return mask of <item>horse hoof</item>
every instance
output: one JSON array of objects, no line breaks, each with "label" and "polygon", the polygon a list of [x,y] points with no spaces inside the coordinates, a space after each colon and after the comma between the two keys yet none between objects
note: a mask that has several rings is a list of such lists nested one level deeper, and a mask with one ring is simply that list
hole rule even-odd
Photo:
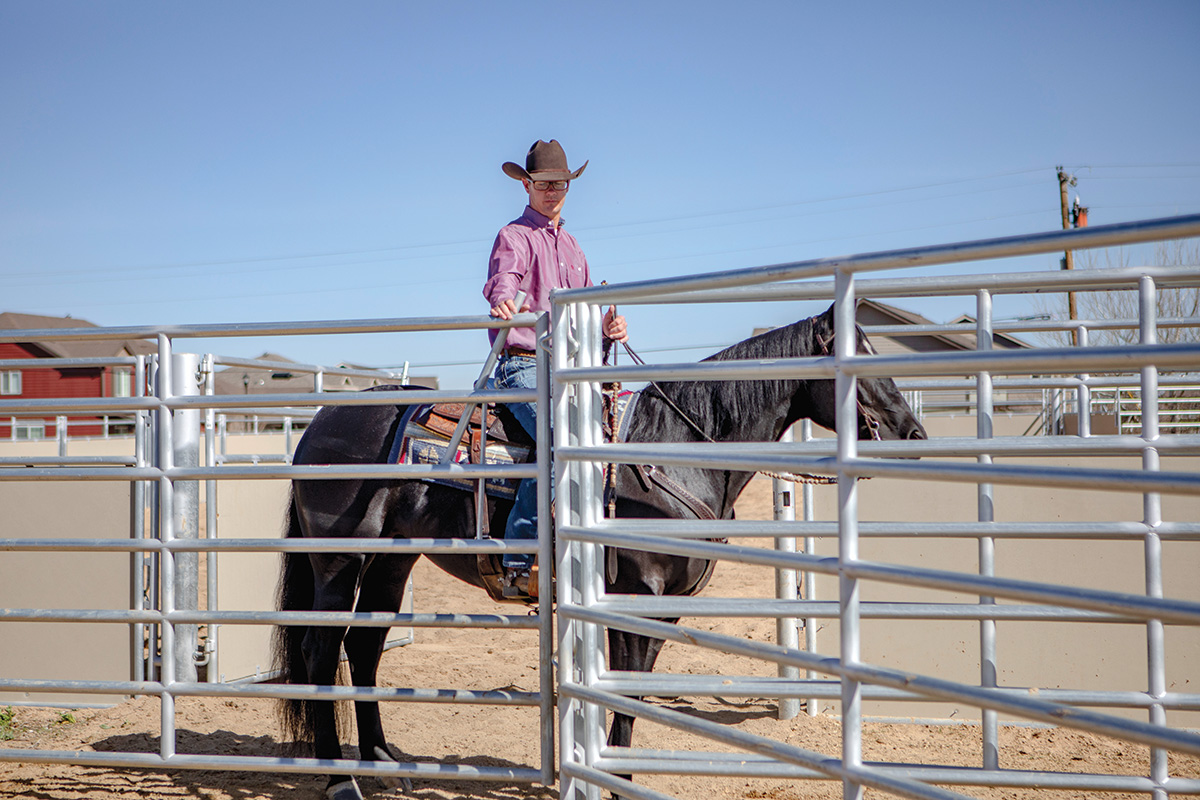
[{"label": "horse hoof", "polygon": [[[410,779],[406,777],[378,776],[378,779],[387,789],[402,788],[404,792],[409,793],[413,792],[413,785]],[[377,746],[373,748],[374,756],[374,760],[389,763],[397,763],[390,753]]]},{"label": "horse hoof", "polygon": [[355,780],[352,777],[350,780],[341,782],[328,787],[326,791],[327,800],[364,800],[363,796]]}]

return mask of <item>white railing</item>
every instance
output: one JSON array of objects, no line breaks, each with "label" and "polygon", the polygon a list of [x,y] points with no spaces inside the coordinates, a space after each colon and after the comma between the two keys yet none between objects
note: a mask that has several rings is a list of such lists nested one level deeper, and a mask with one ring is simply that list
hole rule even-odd
[{"label": "white railing", "polygon": [[[1200,343],[1157,345],[1156,290],[1163,286],[1200,286],[1200,268],[1156,268],[860,280],[860,273],[1200,235],[1200,217],[1194,217],[908,250],[557,292],[554,331],[559,568],[561,765],[562,798],[595,800],[606,789],[634,799],[666,796],[618,777],[622,772],[841,780],[847,798],[860,798],[866,786],[919,799],[959,796],[935,784],[1086,789],[1092,791],[1200,794],[1200,779],[1169,774],[1168,752],[1200,754],[1200,733],[1167,724],[1167,711],[1200,711],[1200,694],[1168,689],[1164,626],[1200,626],[1200,595],[1163,596],[1162,542],[1200,540],[1196,520],[1163,521],[1163,494],[1200,495],[1200,472],[1162,470],[1159,455],[1200,455],[1200,436],[1165,433],[1160,427],[1159,373],[1200,370]],[[602,381],[834,377],[839,407],[837,441],[766,444],[602,444],[598,396]],[[835,300],[838,350],[831,358],[599,367],[598,315],[606,305],[791,300]],[[634,521],[604,519],[599,475],[603,463],[649,464],[726,470],[833,473],[839,480],[835,522]],[[1147,684],[1142,691],[1006,686],[1000,681],[995,626],[1007,619],[1080,622],[1097,617],[1145,629]],[[606,595],[601,547],[619,547],[789,569],[836,578],[839,600],[754,600]],[[1084,427],[1076,437],[995,437],[993,431],[997,386],[1030,390],[1048,375],[1072,389],[1086,409],[1094,373],[1130,373],[1143,397],[1139,435],[1094,435]],[[1108,322],[1000,323],[992,319],[992,297],[1007,293],[1138,289],[1140,345],[992,351],[994,332],[1102,327]],[[905,702],[950,701],[980,710],[983,748],[976,768],[937,765],[934,753],[917,764],[864,762],[862,737],[865,702],[882,699]],[[856,378],[888,375],[905,384],[961,381],[967,374],[977,420],[975,437],[914,442],[857,442]],[[852,352],[855,297],[962,295],[975,300],[977,352],[859,356]],[[809,697],[836,702],[843,722],[841,759],[719,725],[634,698],[645,695]],[[1009,539],[1118,539],[1144,543],[1144,595],[1005,577],[997,570],[996,543]],[[1068,726],[1150,747],[1148,774],[1080,775],[1000,768],[999,717]],[[863,661],[863,619],[978,620],[978,681],[965,683]],[[606,670],[603,629],[610,627],[818,673],[821,679],[662,675],[637,680]],[[859,477],[974,483],[978,497],[977,522],[859,522]],[[994,489],[1021,486],[1141,494],[1142,519],[1099,523],[997,522]],[[831,652],[764,643],[656,621],[659,617],[769,617],[837,620],[841,637]],[[976,541],[978,568],[966,573],[863,560],[858,545],[866,537]],[[734,752],[679,752],[605,745],[605,711],[645,718],[720,743]],[[977,602],[899,603],[861,599],[866,585],[926,588],[977,596]],[[771,550],[705,539],[790,536],[833,541],[837,556]],[[1056,465],[1054,459],[1070,455],[1140,456],[1140,469]],[[1145,721],[1113,714],[1111,708],[1140,709]],[[1019,456],[1023,463],[993,462]]]},{"label": "white railing", "polygon": [[[539,489],[549,501],[548,457],[532,465],[293,465],[289,463],[221,464],[210,448],[208,464],[199,463],[200,412],[208,412],[210,436],[218,413],[280,414],[318,406],[517,401],[545,403],[538,390],[467,389],[229,395],[204,395],[200,388],[200,356],[174,352],[176,338],[460,330],[535,326],[544,334],[546,318],[523,313],[509,321],[472,317],[154,327],[4,330],[0,342],[154,338],[159,346],[148,377],[155,395],[129,398],[0,398],[0,416],[42,414],[129,414],[152,418],[149,437],[135,448],[135,458],[78,463],[74,460],[18,459],[0,464],[0,481],[128,481],[136,490],[128,538],[42,538],[36,530],[0,537],[0,551],[52,554],[126,552],[135,556],[130,576],[132,601],[129,609],[0,608],[0,635],[5,623],[79,623],[131,626],[131,679],[118,681],[0,677],[0,692],[158,696],[162,705],[159,753],[65,751],[0,748],[0,762],[86,764],[118,768],[209,769],[328,773],[331,763],[317,759],[179,754],[174,698],[190,696],[289,698],[335,697],[339,699],[396,702],[440,702],[537,707],[539,714],[540,763],[531,767],[446,765],[432,771],[426,763],[345,759],[335,763],[338,773],[404,778],[429,777],[552,783],[554,779],[554,737],[551,605],[542,604],[537,614],[341,613],[197,608],[198,554],[225,552],[479,553],[538,552],[544,564],[553,560],[547,513],[540,516],[538,541],[509,542],[487,539],[242,539],[198,537],[198,484],[234,480],[377,478],[408,479],[451,473],[460,478],[541,478]],[[533,631],[539,639],[539,683],[537,692],[489,692],[215,683],[197,681],[197,626],[330,624],[329,619],[350,626],[502,628]],[[153,512],[146,521],[135,512],[148,502]],[[542,596],[549,595],[550,575],[543,571]],[[138,556],[144,554],[151,565],[146,578]]]},{"label": "white railing", "polygon": [[[1200,286],[1200,269],[1184,268],[869,279],[864,272],[1200,235],[1200,216],[901,251],[561,292],[556,297],[554,401],[559,558],[559,675],[562,797],[597,798],[604,786],[638,799],[664,796],[615,775],[673,772],[843,780],[847,797],[859,797],[866,785],[914,798],[957,796],[933,784],[1080,788],[1084,790],[1200,794],[1200,779],[1170,774],[1168,752],[1200,754],[1200,734],[1166,723],[1166,712],[1200,712],[1200,695],[1168,689],[1164,627],[1200,625],[1199,598],[1164,596],[1162,544],[1200,542],[1200,523],[1163,519],[1163,495],[1200,495],[1198,473],[1161,469],[1160,456],[1200,454],[1200,436],[1160,431],[1159,386],[1167,372],[1200,370],[1200,344],[1156,345],[1153,295],[1158,286]],[[156,603],[123,610],[5,608],[0,623],[29,621],[161,627],[162,670],[127,681],[45,681],[0,677],[0,690],[158,695],[162,708],[160,753],[79,752],[0,749],[0,760],[126,767],[326,772],[331,765],[311,760],[177,754],[174,697],[186,695],[413,699],[398,692],[349,688],[218,685],[189,680],[173,642],[184,625],[324,622],[317,614],[182,608],[174,590],[181,555],[226,550],[265,552],[336,547],[355,552],[411,552],[416,545],[402,541],[303,542],[190,538],[175,527],[177,490],[183,483],[216,480],[414,477],[417,470],[384,465],[329,469],[276,464],[180,465],[170,444],[169,421],[181,411],[227,412],[393,402],[535,400],[536,394],[470,390],[330,395],[186,396],[172,386],[174,338],[464,329],[532,324],[526,315],[506,324],[484,317],[4,332],[0,340],[156,338],[159,347],[155,397],[0,401],[0,415],[75,413],[155,415],[157,437],[132,460],[100,465],[0,466],[0,481],[127,481],[157,493],[154,536],[135,523],[128,538],[59,541],[16,536],[0,540],[0,551],[145,552],[158,561],[163,592]],[[837,440],[758,445],[604,445],[600,439],[598,384],[608,380],[640,381],[653,377],[673,380],[801,377],[834,379],[840,408]],[[603,305],[834,299],[840,343],[832,357],[774,362],[600,367],[598,323]],[[697,465],[721,469],[828,472],[840,480],[835,520],[688,522],[604,520],[599,462]],[[1009,619],[1084,621],[1097,619],[1145,630],[1147,684],[1136,692],[1006,686],[997,678],[996,624]],[[836,580],[838,599],[632,598],[605,595],[601,546],[643,549],[762,565]],[[993,331],[1040,329],[992,321],[992,297],[1010,292],[1101,291],[1132,286],[1142,291],[1142,344],[1122,347],[987,351]],[[991,434],[997,387],[1054,375],[1087,406],[1093,373],[1130,373],[1144,398],[1139,434],[996,438]],[[983,741],[978,767],[864,763],[862,743],[864,703],[880,699],[911,703],[933,698],[981,709]],[[976,303],[978,353],[859,357],[849,350],[855,297],[968,296]],[[924,385],[970,376],[978,427],[975,437],[898,443],[856,441],[856,378],[880,375]],[[632,699],[647,694],[737,695],[747,693],[836,702],[842,719],[842,757],[833,758]],[[996,543],[1017,539],[1133,541],[1145,546],[1143,595],[1017,579],[997,573]],[[1076,775],[1000,768],[999,716],[1067,725],[1150,747],[1148,774]],[[978,623],[979,680],[968,684],[865,662],[862,656],[863,621],[877,618],[970,620]],[[603,629],[610,626],[764,660],[814,677],[783,676],[777,683],[732,677],[661,675],[640,682],[606,672]],[[977,486],[978,519],[967,522],[859,521],[857,477],[961,481]],[[1034,485],[1140,495],[1144,515],[1099,523],[997,522],[993,511],[995,487]],[[514,617],[501,624],[534,629],[541,635],[539,692],[530,700],[542,711],[540,766],[527,769],[337,762],[338,771],[375,775],[553,781],[551,616],[545,604],[537,618]],[[840,634],[832,653],[821,639],[770,644],[657,622],[656,617],[731,615],[838,621]],[[924,569],[859,558],[859,542],[870,538],[963,539],[978,545],[979,564],[973,572]],[[603,729],[606,708],[682,728],[736,748],[734,753],[607,749]],[[900,603],[862,600],[862,585],[919,586],[974,596],[978,602]],[[1065,454],[1139,457],[1142,469],[992,463],[1010,457],[1034,459]],[[736,542],[760,536],[836,544],[837,556],[759,548]],[[345,615],[353,625],[433,625],[434,614]],[[419,547],[498,553],[503,541],[451,540]],[[465,467],[474,476],[532,477],[531,468]],[[1122,717],[1095,707],[1138,710],[1145,720]],[[537,543],[543,562],[552,560],[549,535]],[[549,464],[542,458],[537,471],[548,494]],[[703,541],[728,536],[734,544]]]}]

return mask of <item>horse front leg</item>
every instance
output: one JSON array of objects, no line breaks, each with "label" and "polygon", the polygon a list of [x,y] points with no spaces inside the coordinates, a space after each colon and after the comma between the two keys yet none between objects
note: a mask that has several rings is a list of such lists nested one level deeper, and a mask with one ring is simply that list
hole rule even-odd
[{"label": "horse front leg", "polygon": [[[619,670],[651,672],[665,641],[621,630],[610,628],[608,632],[609,656],[609,669]],[[630,747],[632,742],[632,731],[635,718],[615,711],[607,742],[610,747]],[[673,624],[677,622],[678,618],[662,620]],[[618,775],[617,777],[631,779],[632,775]]]}]

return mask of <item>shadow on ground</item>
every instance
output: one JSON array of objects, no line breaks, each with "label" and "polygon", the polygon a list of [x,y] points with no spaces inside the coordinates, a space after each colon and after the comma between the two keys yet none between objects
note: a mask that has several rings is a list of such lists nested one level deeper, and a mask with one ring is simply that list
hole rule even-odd
[{"label": "shadow on ground", "polygon": [[[324,800],[326,776],[246,771],[202,770],[162,770],[158,769],[54,766],[24,782],[16,795],[0,792],[0,798],[19,797],[34,800],[83,800],[99,795],[135,798],[198,798],[227,797],[239,800]],[[366,798],[419,798],[423,800],[555,800],[558,792],[554,788],[524,784],[460,780],[442,781],[415,780],[412,792],[386,788],[375,778],[363,776],[357,779]],[[223,730],[205,734],[181,728],[176,735],[176,751],[181,754],[235,756],[275,756],[294,755],[291,748],[268,736],[247,736]],[[99,752],[159,753],[161,740],[155,734],[139,733],[113,736],[93,743],[92,747]],[[524,768],[529,766],[491,757],[453,757],[441,760],[393,751],[396,760],[423,763],[458,764],[479,767]],[[346,758],[357,758],[357,748],[346,747]]]}]

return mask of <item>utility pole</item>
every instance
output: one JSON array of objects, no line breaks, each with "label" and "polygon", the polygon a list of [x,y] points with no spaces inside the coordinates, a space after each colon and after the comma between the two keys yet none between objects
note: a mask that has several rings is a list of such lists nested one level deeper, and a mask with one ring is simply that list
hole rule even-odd
[{"label": "utility pole", "polygon": [[[1075,177],[1066,173],[1062,166],[1057,166],[1057,173],[1060,189],[1060,198],[1063,230],[1071,229],[1071,217],[1068,205],[1068,187],[1073,187],[1077,183]],[[1077,320],[1077,313],[1075,293],[1068,291],[1068,318],[1072,321]],[[1063,270],[1073,270],[1073,255],[1071,250],[1067,249],[1062,264]],[[1071,341],[1073,346],[1078,346],[1078,332],[1074,327],[1071,331]]]}]

